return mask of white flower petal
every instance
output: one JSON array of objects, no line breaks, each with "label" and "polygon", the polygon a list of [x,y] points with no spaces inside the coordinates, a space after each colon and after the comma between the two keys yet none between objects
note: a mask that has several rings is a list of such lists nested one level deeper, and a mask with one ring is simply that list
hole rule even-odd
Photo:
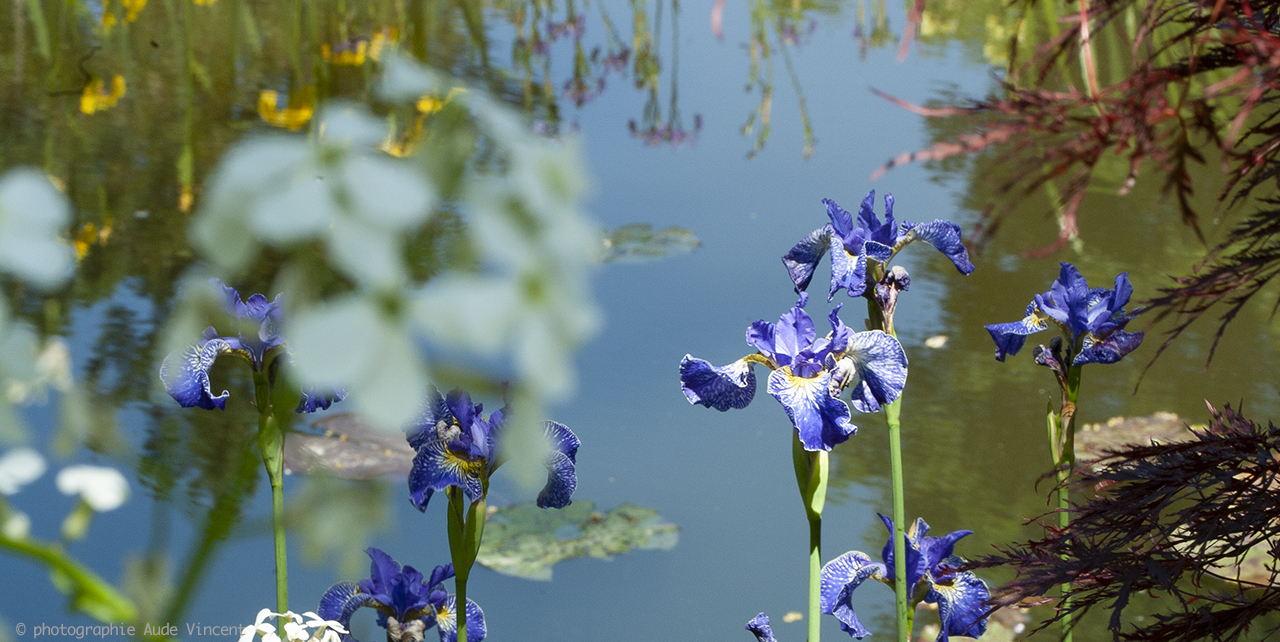
[{"label": "white flower petal", "polygon": [[94,511],[103,512],[113,510],[123,504],[129,496],[128,482],[120,472],[113,468],[84,465],[67,466],[59,472],[56,479],[57,488],[63,493],[69,495],[79,495]]},{"label": "white flower petal", "polygon": [[29,448],[18,448],[9,451],[0,457],[0,494],[7,495],[12,495],[16,493],[24,486],[39,478],[45,471],[47,467],[44,458],[37,452]]}]

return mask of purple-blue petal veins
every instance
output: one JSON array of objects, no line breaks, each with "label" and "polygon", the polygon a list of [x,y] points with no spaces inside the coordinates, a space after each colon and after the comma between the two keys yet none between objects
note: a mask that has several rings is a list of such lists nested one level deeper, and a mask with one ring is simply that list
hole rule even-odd
[{"label": "purple-blue petal veins", "polygon": [[374,606],[385,615],[394,617],[398,622],[404,622],[422,617],[428,604],[430,589],[423,581],[423,575],[411,566],[402,567],[383,551],[372,547],[366,550],[371,559],[371,568],[370,577],[360,581],[358,585],[361,592],[368,595]]},{"label": "purple-blue petal veins", "polygon": [[832,328],[831,337],[826,348],[827,353],[834,353],[838,354],[846,351],[848,346],[849,341],[853,334],[853,330],[844,324],[838,315],[844,303],[840,303],[835,306],[829,315],[829,322]]},{"label": "purple-blue petal veins", "polygon": [[[936,575],[944,569],[948,559],[956,559],[951,557],[956,541],[974,532],[970,530],[961,530],[952,532],[940,538],[928,537],[929,526],[922,518],[918,518],[904,533],[906,548],[906,571],[908,590],[912,592],[920,579],[931,573]],[[891,535],[882,551],[882,558],[885,562],[888,576],[893,577],[895,572],[894,549],[892,535],[894,527],[892,519],[883,515],[879,515]]]},{"label": "purple-blue petal veins", "polygon": [[161,365],[160,376],[166,391],[183,407],[199,407],[205,409],[224,409],[229,393],[225,390],[218,396],[213,396],[208,374],[218,356],[230,350],[226,341],[219,338],[205,340],[187,349],[177,356],[170,354]]},{"label": "purple-blue petal veins", "polygon": [[799,377],[792,374],[788,366],[771,372],[768,382],[768,392],[782,404],[798,433],[799,438],[805,450],[814,451],[823,450],[828,451],[854,434],[858,428],[849,422],[850,410],[844,401],[829,394],[830,373],[824,369],[812,378]]},{"label": "purple-blue petal veins", "polygon": [[[932,581],[925,602],[938,604],[942,626],[936,642],[948,642],[950,635],[979,638],[987,629],[989,590],[985,583],[971,572],[967,572],[949,573]],[[952,558],[956,563],[961,560]]]},{"label": "purple-blue petal veins", "polygon": [[233,348],[244,351],[256,370],[261,370],[265,365],[267,354],[284,343],[278,331],[281,318],[282,303],[280,294],[273,300],[268,300],[263,294],[254,294],[244,301],[236,290],[215,279],[209,281],[222,290],[225,310],[243,324],[255,326],[250,333],[238,332],[238,344]]},{"label": "purple-blue petal veins", "polygon": [[408,429],[406,434],[409,445],[416,450],[428,441],[440,438],[436,427],[441,425],[445,427],[454,426],[458,424],[444,398],[436,388],[432,387],[429,392],[425,411],[412,428]]},{"label": "purple-blue petal veins", "polygon": [[769,618],[763,611],[746,624],[745,628],[755,636],[758,642],[777,642],[769,624]]},{"label": "purple-blue petal veins", "polygon": [[432,495],[451,486],[460,487],[472,502],[482,497],[483,491],[482,475],[488,474],[488,462],[483,458],[472,458],[467,450],[455,450],[455,445],[460,442],[436,439],[427,442],[418,448],[408,479],[411,503],[420,510],[424,512]]},{"label": "purple-blue petal veins", "polygon": [[1018,353],[1025,343],[1025,337],[1047,329],[1046,321],[1036,313],[1036,302],[1028,306],[1025,317],[1019,321],[986,325],[985,327],[991,336],[996,346],[995,358],[1002,363],[1008,355],[1014,355]]},{"label": "purple-blue petal veins", "polygon": [[[436,608],[436,619],[441,642],[457,642],[457,619],[456,615],[457,597],[449,594],[444,604]],[[487,634],[483,611],[473,600],[467,598],[465,619],[467,626],[467,641],[481,642]]]},{"label": "purple-blue petal veins", "polygon": [[820,579],[820,608],[822,613],[835,615],[841,623],[841,629],[859,640],[871,633],[861,623],[854,612],[850,601],[853,591],[867,579],[883,579],[886,568],[883,564],[873,562],[869,556],[858,551],[850,551],[827,563],[822,569]]},{"label": "purple-blue petal veins", "polygon": [[1140,345],[1144,337],[1144,332],[1128,333],[1116,329],[1108,336],[1100,340],[1095,339],[1092,333],[1087,333],[1082,336],[1082,348],[1073,360],[1073,365],[1080,365],[1091,363],[1110,364],[1118,361]]},{"label": "purple-blue petal veins", "polygon": [[682,360],[680,366],[681,388],[690,403],[697,404],[723,411],[733,408],[745,408],[755,396],[756,380],[750,363],[742,359],[726,366],[716,367],[704,360],[687,355]]},{"label": "purple-blue petal veins", "polygon": [[828,249],[833,231],[831,226],[827,225],[812,232],[793,247],[782,259],[794,284],[797,293],[806,290],[810,283],[817,264]]},{"label": "purple-blue petal veins", "polygon": [[[774,350],[773,359],[780,365],[785,365],[797,356],[803,350],[812,344],[816,336],[816,331],[812,319],[803,309],[807,303],[808,293],[801,292],[796,304],[781,316],[774,332]],[[784,355],[788,357],[785,362],[780,358]]]},{"label": "purple-blue petal veins", "polygon": [[923,241],[934,247],[944,254],[953,264],[961,274],[967,275],[973,272],[975,267],[970,260],[966,249],[961,240],[961,231],[959,226],[949,221],[941,220],[936,220],[926,223],[916,224],[904,223],[905,232],[904,241],[908,243],[918,240]]},{"label": "purple-blue petal veins", "polygon": [[892,402],[900,396],[907,380],[908,366],[905,352],[897,339],[879,330],[852,333],[844,357],[852,362],[853,366],[842,385],[851,388],[853,406],[862,412],[877,412],[881,406]]},{"label": "purple-blue petal veins", "polygon": [[[849,212],[840,206],[831,199],[823,199],[822,203],[825,205],[833,232],[842,239],[848,240],[852,240],[855,233],[859,226],[855,224],[853,217]],[[870,194],[869,198],[874,198],[874,194]]]},{"label": "purple-blue petal veins", "polygon": [[[323,619],[337,621],[346,629],[350,629],[350,620],[355,611],[362,607],[373,606],[377,604],[370,595],[360,590],[359,586],[352,582],[340,582],[330,587],[323,595],[316,613]],[[353,638],[348,634],[339,634],[344,642],[353,642]]]},{"label": "purple-blue petal veins", "polygon": [[576,488],[575,464],[577,451],[580,446],[580,441],[569,428],[557,422],[547,421],[544,425],[544,433],[551,450],[546,465],[548,472],[547,482],[537,498],[537,505],[541,508],[564,508],[570,504],[572,494]]},{"label": "purple-blue petal veins", "polygon": [[837,235],[832,235],[831,240],[832,264],[832,277],[830,285],[828,301],[831,301],[839,290],[845,289],[851,297],[859,296],[866,290],[866,282],[867,256],[864,242],[856,242],[852,244],[848,244]]}]

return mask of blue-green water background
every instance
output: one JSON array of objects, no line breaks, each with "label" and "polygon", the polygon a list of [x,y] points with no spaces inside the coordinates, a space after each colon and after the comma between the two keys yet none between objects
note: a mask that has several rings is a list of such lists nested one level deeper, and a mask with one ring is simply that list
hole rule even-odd
[{"label": "blue-green water background", "polygon": [[[745,90],[749,9],[731,2],[724,13],[724,40],[716,40],[708,25],[711,1],[679,5],[679,103],[687,128],[696,112],[704,124],[694,145],[646,147],[625,125],[640,113],[644,95],[619,79],[585,108],[563,105],[565,120],[578,125],[594,183],[588,209],[605,228],[637,222],[691,228],[703,242],[696,252],[651,263],[604,265],[595,277],[595,293],[606,320],[602,333],[580,353],[577,394],[550,413],[580,435],[577,495],[605,509],[627,501],[651,507],[681,527],[679,546],[670,552],[640,551],[610,561],[576,560],[557,565],[552,582],[534,582],[477,569],[468,593],[485,608],[491,640],[744,640],[743,622],[766,609],[782,641],[804,636],[804,623],[781,624],[782,613],[805,610],[807,533],[791,469],[789,424],[780,406],[762,392],[748,409],[726,413],[690,406],[680,392],[676,367],[686,352],[722,364],[747,354],[743,331],[754,319],[776,319],[795,299],[779,257],[797,240],[826,221],[822,197],[853,207],[870,188],[895,194],[899,220],[952,219],[969,230],[978,219],[977,202],[996,168],[968,163],[902,166],[872,184],[868,175],[891,156],[932,143],[923,119],[872,94],[873,87],[918,104],[947,93],[982,95],[1000,70],[981,58],[982,41],[936,39],[898,63],[895,45],[859,51],[856,4],[835,2],[836,12],[806,12],[799,46],[789,47],[818,143],[810,159],[802,158],[802,120],[781,60],[776,60],[771,136],[762,153],[747,159],[752,143],[738,129],[760,94]],[[903,413],[908,515],[924,517],[936,530],[974,529],[956,551],[970,557],[1036,531],[1022,522],[1047,510],[1045,485],[1034,485],[1048,467],[1042,413],[1053,379],[1025,355],[997,364],[982,324],[1019,318],[1032,294],[1047,289],[1061,259],[1076,262],[1093,285],[1108,285],[1118,271],[1129,271],[1140,300],[1198,261],[1204,251],[1154,186],[1142,184],[1125,199],[1104,187],[1092,192],[1081,211],[1082,248],[1032,260],[1021,253],[1048,244],[1057,230],[1043,198],[1028,197],[965,278],[929,247],[911,247],[900,260],[912,274],[912,288],[901,300],[896,323],[912,364]],[[1279,404],[1271,362],[1277,329],[1261,307],[1246,311],[1204,372],[1209,329],[1182,338],[1133,391],[1159,337],[1119,365],[1087,367],[1079,417],[1083,423],[1168,410],[1202,422],[1204,398],[1219,403],[1244,399],[1252,417],[1274,417]],[[876,554],[886,538],[875,512],[889,512],[887,441],[881,416],[854,416],[860,433],[834,452],[831,498],[825,517],[824,558],[855,547]],[[245,624],[273,600],[271,542],[261,531],[241,531],[220,552],[188,613],[179,624]],[[109,580],[120,576],[125,555],[142,552],[156,511],[174,511],[168,541],[177,565],[195,532],[192,510],[157,505],[134,483],[134,498],[122,509],[100,516],[74,553]],[[92,623],[68,612],[44,570],[25,560],[0,556],[0,616],[10,623]],[[403,484],[393,487],[393,525],[371,542],[404,563],[426,568],[448,561],[443,505],[420,514],[405,501]],[[95,349],[109,306],[153,314],[134,277],[124,277],[106,299],[86,295],[65,311],[65,328],[79,372]],[[11,499],[32,516],[35,534],[53,537],[71,501],[56,491],[51,473]],[[291,540],[291,599],[294,610],[312,610],[326,587],[343,578],[332,563],[306,564]],[[874,631],[891,630],[892,591],[871,585],[857,593],[855,605]],[[42,120],[35,101],[9,94],[3,131],[24,131]],[[117,431],[139,448],[149,411],[133,401],[118,408]],[[66,158],[73,172],[103,171],[122,160],[106,147],[95,157]],[[25,412],[44,446],[55,422],[50,406]],[[0,147],[0,168],[41,159],[17,143]],[[503,480],[490,493],[494,506],[533,497]],[[569,71],[568,42],[552,44],[553,75],[562,79]],[[861,299],[847,299],[843,318],[857,328],[865,314]],[[134,245],[140,258],[156,240],[141,233],[109,242]],[[251,520],[269,513],[265,483],[247,510]],[[71,460],[123,466],[117,459],[81,450]],[[886,20],[896,34],[906,20],[903,6],[889,5]],[[670,4],[665,7],[661,54],[670,62]],[[822,328],[829,305],[817,295],[808,309]],[[361,615],[356,633],[377,640],[371,615]],[[587,39],[604,31],[597,14],[587,11]],[[924,339],[941,333],[950,339],[941,350],[924,347]],[[510,41],[510,29],[495,19],[490,37]],[[626,5],[612,2],[609,15],[625,23]],[[834,620],[823,625],[830,640],[844,637]]]}]

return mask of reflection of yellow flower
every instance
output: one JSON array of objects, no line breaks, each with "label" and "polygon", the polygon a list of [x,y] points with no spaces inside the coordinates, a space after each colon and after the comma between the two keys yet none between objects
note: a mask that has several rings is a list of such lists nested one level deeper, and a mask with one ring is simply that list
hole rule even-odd
[{"label": "reflection of yellow flower", "polygon": [[[142,9],[146,6],[147,0],[121,0],[121,5],[125,10],[125,23],[133,23]],[[117,19],[115,14],[111,9],[111,0],[104,0],[103,5],[103,14],[102,23],[106,31],[110,31],[111,27],[117,23]]]},{"label": "reflection of yellow flower", "polygon": [[278,92],[271,90],[261,90],[258,103],[258,111],[263,120],[274,127],[285,128],[296,131],[306,125],[310,120],[314,112],[313,103],[313,90],[309,87],[305,87],[297,92],[291,92],[289,96],[289,106],[283,109],[278,108]]},{"label": "reflection of yellow flower", "polygon": [[351,66],[359,66],[364,64],[369,46],[368,40],[360,39],[353,41],[349,41],[339,44],[336,52],[332,51],[330,45],[322,43],[321,50],[323,59],[336,65]]},{"label": "reflection of yellow flower", "polygon": [[110,237],[113,230],[109,218],[100,230],[91,222],[84,225],[73,241],[73,244],[77,260],[83,259],[89,249],[93,244],[104,245]]},{"label": "reflection of yellow flower", "polygon": [[442,100],[440,97],[429,94],[422,96],[415,104],[418,111],[425,115],[436,113],[442,109],[458,94],[466,92],[466,88],[455,87],[450,89],[446,95]]},{"label": "reflection of yellow flower", "polygon": [[194,4],[204,6],[209,6],[213,4],[217,0],[193,0]]},{"label": "reflection of yellow flower", "polygon": [[194,199],[192,189],[190,185],[182,185],[179,197],[179,210],[184,213],[190,212]]},{"label": "reflection of yellow flower", "polygon": [[945,20],[941,20],[932,12],[925,10],[922,14],[920,29],[920,34],[922,38],[929,38],[935,36],[943,36],[956,33],[957,23],[956,19]]},{"label": "reflection of yellow flower", "polygon": [[379,61],[384,48],[388,46],[395,46],[398,42],[398,29],[392,26],[375,33],[370,42],[368,54],[369,58],[375,61]]},{"label": "reflection of yellow flower", "polygon": [[104,82],[101,78],[93,77],[84,89],[80,101],[80,109],[85,114],[91,114],[114,106],[117,102],[126,92],[126,86],[124,78],[118,74],[113,76],[111,83],[111,90],[107,90]]}]

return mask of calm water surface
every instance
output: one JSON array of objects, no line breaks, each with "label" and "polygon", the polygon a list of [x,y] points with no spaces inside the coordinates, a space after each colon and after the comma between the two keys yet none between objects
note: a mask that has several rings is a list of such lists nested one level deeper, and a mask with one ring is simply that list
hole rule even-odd
[{"label": "calm water surface", "polygon": [[[609,72],[604,90],[580,107],[562,91],[574,72],[574,39],[564,35],[527,69],[513,61],[517,2],[488,7],[482,17],[489,68],[456,10],[427,3],[426,38],[403,40],[434,63],[486,83],[548,127],[579,130],[595,182],[588,208],[604,228],[639,222],[693,229],[703,243],[694,253],[651,263],[604,265],[594,283],[607,325],[581,354],[578,394],[551,414],[581,436],[577,496],[606,509],[627,501],[655,508],[682,528],[676,549],[562,563],[550,582],[533,582],[478,569],[468,593],[485,608],[491,639],[565,640],[746,640],[743,623],[763,609],[773,615],[780,640],[800,640],[805,624],[779,622],[786,611],[804,611],[807,533],[794,484],[786,415],[764,392],[745,410],[722,413],[688,404],[680,392],[676,367],[686,352],[723,364],[747,353],[743,330],[755,319],[775,319],[795,301],[778,257],[825,219],[824,196],[853,208],[869,189],[895,194],[899,219],[949,218],[971,229],[1000,169],[984,159],[895,169],[874,184],[867,178],[882,162],[903,151],[925,147],[941,132],[870,92],[874,87],[919,104],[946,94],[983,95],[1001,68],[987,15],[1003,21],[999,3],[930,4],[923,44],[896,62],[905,9],[828,0],[791,5],[732,2],[724,9],[721,40],[711,31],[712,2],[604,3],[575,7],[584,17],[583,55],[632,48],[636,23],[652,34],[658,73]],[[49,301],[5,284],[24,316],[70,339],[78,377],[90,381],[104,430],[67,458],[131,470],[135,496],[123,509],[101,516],[74,552],[108,580],[120,577],[130,556],[166,557],[175,573],[197,546],[208,506],[244,459],[238,444],[253,425],[252,408],[180,412],[156,387],[155,333],[171,304],[175,279],[194,260],[185,240],[184,185],[199,199],[201,181],[229,143],[269,128],[257,111],[261,89],[300,93],[323,70],[316,94],[365,98],[372,68],[317,63],[308,29],[289,29],[289,12],[304,4],[221,1],[209,7],[152,0],[133,23],[102,33],[100,4],[46,3],[57,67],[42,58],[34,34],[15,35],[12,15],[1,16],[0,85],[0,168],[35,163],[63,181],[76,206],[76,227],[112,230],[88,248],[73,283]],[[937,530],[974,529],[957,552],[972,557],[1034,532],[1022,522],[1045,511],[1047,487],[1033,488],[1048,463],[1042,413],[1053,379],[1025,354],[999,365],[982,324],[1018,319],[1032,294],[1047,289],[1061,259],[1075,262],[1095,286],[1128,270],[1140,300],[1200,259],[1203,249],[1150,184],[1121,199],[1104,179],[1081,210],[1082,245],[1044,258],[1025,258],[1057,233],[1045,198],[1026,198],[965,278],[928,247],[913,247],[901,259],[913,276],[896,321],[912,365],[903,413],[908,514],[922,516]],[[1210,328],[1186,336],[1138,383],[1157,336],[1124,363],[1085,370],[1081,421],[1167,410],[1203,422],[1203,401],[1244,401],[1254,418],[1275,417],[1280,406],[1272,366],[1279,327],[1252,307],[1230,332],[1209,372],[1203,370]],[[260,481],[244,519],[216,556],[177,623],[244,624],[273,601],[268,486]],[[854,415],[861,432],[838,449],[824,540],[826,559],[852,548],[878,552],[886,538],[875,512],[890,512],[887,447],[882,416]],[[420,514],[406,502],[403,480],[381,487],[383,502],[359,517],[329,516],[326,523],[355,532],[379,512],[386,521],[369,542],[419,569],[448,561],[443,507]],[[92,623],[68,612],[45,572],[24,560],[0,556],[0,616],[9,623]],[[290,542],[293,607],[312,610],[329,584],[365,573],[343,574],[334,555],[305,559],[297,537]],[[403,17],[403,5],[317,2],[327,43]],[[35,534],[53,537],[70,503],[47,476],[13,499],[33,516]],[[129,85],[116,104],[89,116],[80,110],[81,67],[93,75],[123,74]],[[874,631],[891,631],[892,591],[863,590],[854,604]],[[27,414],[41,448],[50,449],[56,418],[52,407],[32,407]],[[689,138],[680,145],[645,139],[645,131],[671,123],[673,105]],[[490,504],[530,500],[533,494],[501,481]],[[213,375],[242,400],[248,391],[233,368]],[[255,14],[260,50],[233,14],[246,6]],[[182,75],[184,32],[202,72]],[[357,617],[359,638],[377,639],[371,616]],[[562,22],[573,6],[556,5],[538,20]],[[829,306],[817,296],[808,309],[822,327]],[[860,299],[845,305],[845,321],[859,327]],[[762,25],[769,42],[769,57],[750,45]],[[1206,173],[1200,193],[1212,198],[1215,178]],[[923,345],[935,334],[950,339],[938,350]],[[834,640],[844,637],[833,619],[823,632]],[[742,132],[754,109],[754,131]]]}]

